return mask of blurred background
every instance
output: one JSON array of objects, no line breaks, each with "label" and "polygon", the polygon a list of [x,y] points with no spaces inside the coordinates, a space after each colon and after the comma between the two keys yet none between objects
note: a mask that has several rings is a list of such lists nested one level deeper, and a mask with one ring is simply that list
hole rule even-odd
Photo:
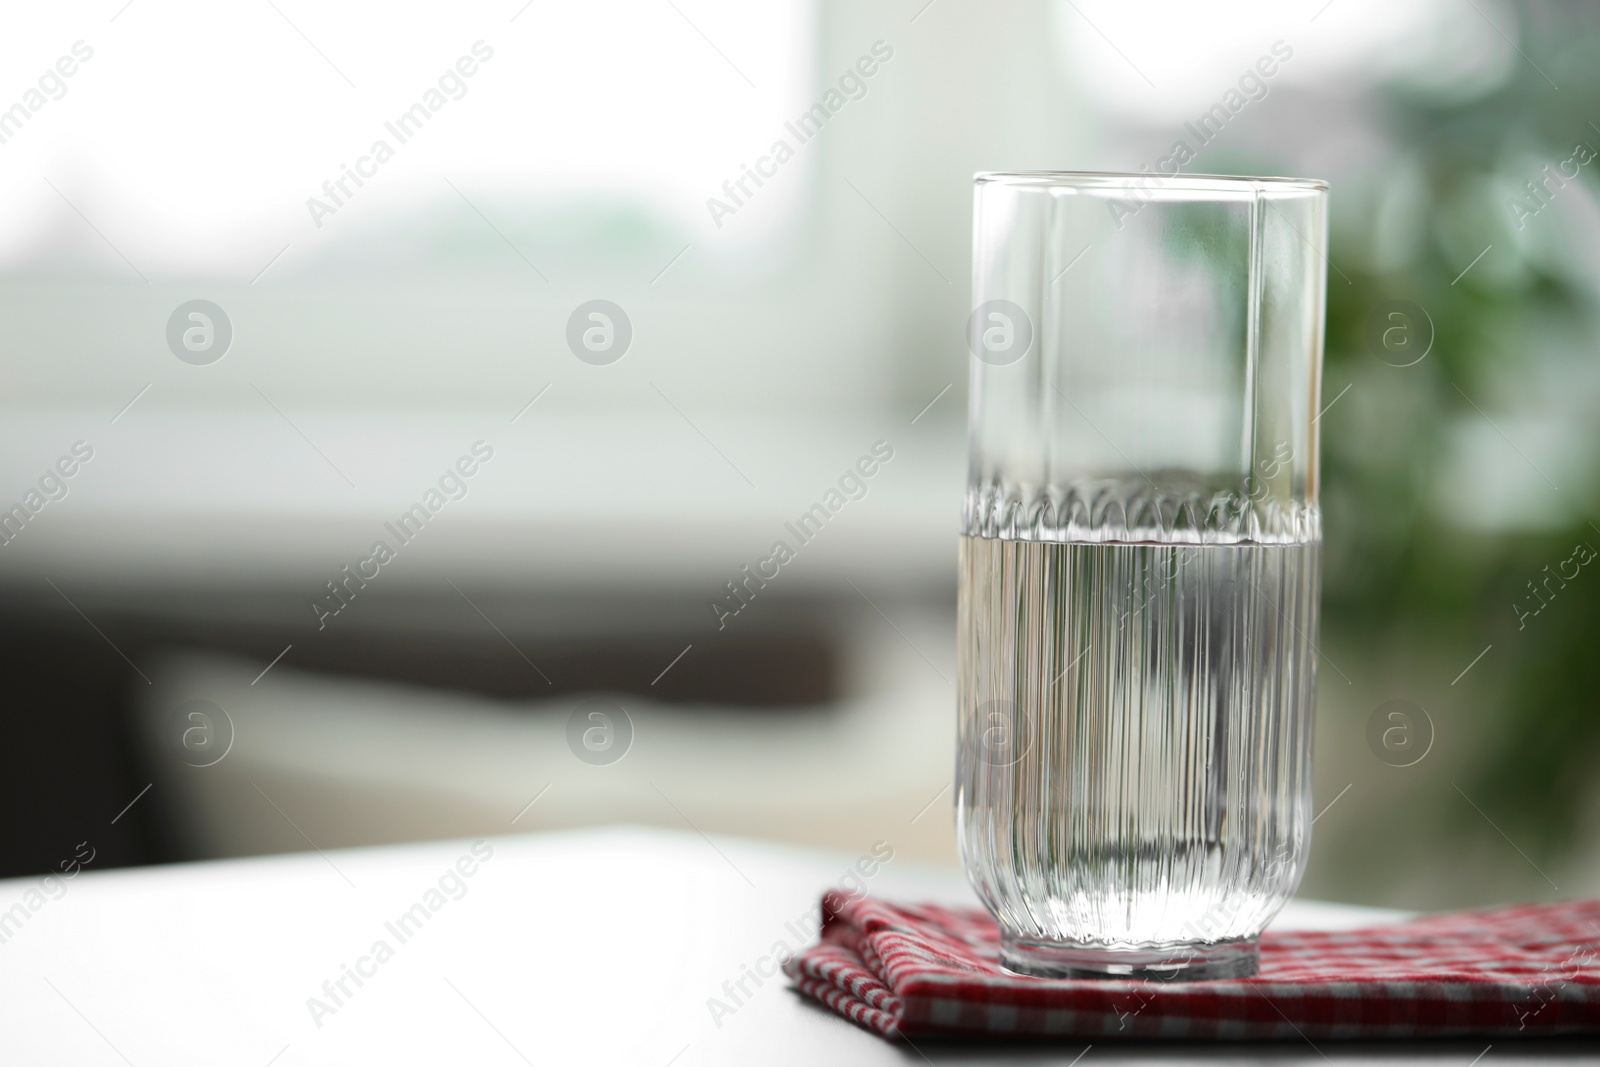
[{"label": "blurred background", "polygon": [[[861,850],[883,838],[905,857],[951,866],[956,531],[964,468],[971,175],[981,169],[1152,169],[1182,154],[1184,172],[1315,176],[1333,183],[1323,440],[1326,549],[1314,846],[1305,895],[1418,909],[1599,894],[1600,600],[1596,598],[1600,286],[1600,9],[1499,0],[1320,0],[1214,4],[940,0],[414,4],[108,2],[7,11],[0,49],[0,599],[7,744],[0,751],[0,875],[38,874],[92,853],[91,867],[630,822]],[[820,529],[795,525],[819,503],[833,513]]]}]

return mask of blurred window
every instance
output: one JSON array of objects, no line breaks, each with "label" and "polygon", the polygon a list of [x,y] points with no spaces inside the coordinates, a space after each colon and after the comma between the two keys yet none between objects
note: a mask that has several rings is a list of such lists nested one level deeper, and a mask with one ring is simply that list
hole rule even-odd
[{"label": "blurred window", "polygon": [[[811,101],[817,60],[814,4],[809,0],[741,4],[728,0],[619,0],[603,4],[401,4],[364,0],[335,5],[278,0],[252,4],[137,3],[96,12],[38,4],[8,11],[0,38],[0,203],[0,267],[14,271],[51,254],[48,248],[78,211],[147,276],[257,267],[282,242],[372,242],[420,251],[438,247],[443,226],[426,222],[440,205],[459,214],[465,197],[502,229],[526,229],[565,212],[571,226],[616,233],[619,213],[652,232],[702,230],[708,225],[706,201],[757,159]],[[758,245],[795,232],[811,186],[810,164],[801,162],[761,191],[759,209],[717,235],[723,248]]]}]

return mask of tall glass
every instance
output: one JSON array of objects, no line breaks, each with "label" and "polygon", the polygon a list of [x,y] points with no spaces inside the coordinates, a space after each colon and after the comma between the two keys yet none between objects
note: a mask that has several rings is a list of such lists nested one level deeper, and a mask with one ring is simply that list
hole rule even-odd
[{"label": "tall glass", "polygon": [[1196,979],[1254,974],[1259,934],[1296,888],[1310,836],[1311,761],[1320,567],[1317,422],[1324,313],[1327,184],[1316,180],[1081,173],[978,174],[975,185],[969,475],[960,552],[957,834],[967,876],[1001,927],[1003,965],[1033,975]]}]

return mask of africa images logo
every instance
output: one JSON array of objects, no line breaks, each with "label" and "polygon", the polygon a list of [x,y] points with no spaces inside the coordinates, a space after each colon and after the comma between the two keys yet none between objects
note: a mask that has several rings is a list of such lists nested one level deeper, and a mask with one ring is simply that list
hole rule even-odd
[{"label": "africa images logo", "polygon": [[181,360],[192,365],[203,366],[217,362],[226,354],[233,338],[231,321],[224,310],[212,301],[197,299],[179,305],[168,318],[165,335],[169,349]]}]

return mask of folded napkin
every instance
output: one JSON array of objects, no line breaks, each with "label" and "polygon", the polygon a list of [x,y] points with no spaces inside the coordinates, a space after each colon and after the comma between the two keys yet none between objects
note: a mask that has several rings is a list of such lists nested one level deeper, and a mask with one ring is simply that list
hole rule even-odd
[{"label": "folded napkin", "polygon": [[933,1036],[1270,1039],[1387,1038],[1600,1033],[1600,900],[1442,915],[1345,932],[1269,932],[1262,937],[1260,971],[1254,978],[1200,981],[1038,979],[1014,975],[999,966],[997,924],[982,909],[891,904],[830,891],[824,898],[822,939],[784,964],[799,991],[860,1025],[889,1038]]}]

